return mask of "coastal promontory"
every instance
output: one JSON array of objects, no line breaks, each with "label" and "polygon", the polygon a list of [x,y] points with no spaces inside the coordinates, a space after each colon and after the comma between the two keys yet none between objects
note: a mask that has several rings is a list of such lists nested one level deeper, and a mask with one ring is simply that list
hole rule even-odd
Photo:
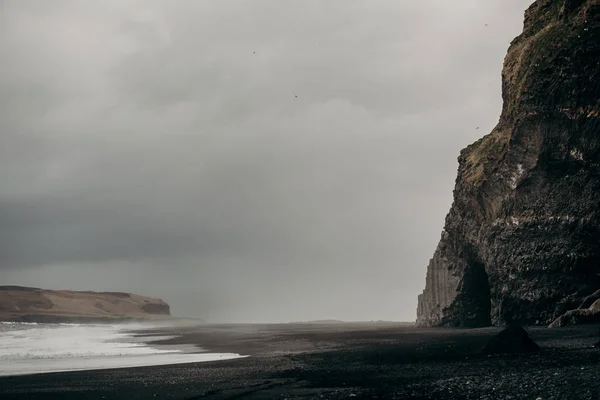
[{"label": "coastal promontory", "polygon": [[36,288],[16,286],[0,286],[0,320],[6,321],[29,322],[91,322],[159,319],[170,316],[170,306],[162,300],[130,293],[59,290],[47,290]]}]

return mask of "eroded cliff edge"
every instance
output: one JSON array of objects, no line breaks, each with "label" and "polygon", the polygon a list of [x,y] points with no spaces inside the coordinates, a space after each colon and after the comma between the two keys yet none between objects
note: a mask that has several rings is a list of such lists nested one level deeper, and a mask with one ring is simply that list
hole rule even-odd
[{"label": "eroded cliff edge", "polygon": [[36,288],[13,286],[0,286],[0,320],[7,321],[46,322],[86,322],[150,319],[170,316],[170,306],[162,300],[130,293],[57,290],[47,290]]},{"label": "eroded cliff edge", "polygon": [[527,324],[547,324],[569,309],[577,308],[586,297],[600,288],[600,0],[537,0],[525,13],[524,31],[510,45],[502,74],[503,110],[498,124],[491,133],[464,149],[460,154],[453,204],[446,218],[440,242],[427,268],[426,288],[418,299],[417,324],[421,326],[482,326],[512,322]]}]

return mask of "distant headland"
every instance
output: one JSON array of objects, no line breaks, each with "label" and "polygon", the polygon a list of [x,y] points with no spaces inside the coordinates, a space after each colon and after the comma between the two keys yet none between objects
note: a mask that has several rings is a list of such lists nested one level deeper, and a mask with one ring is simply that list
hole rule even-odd
[{"label": "distant headland", "polygon": [[47,290],[38,288],[15,286],[0,286],[0,321],[57,323],[64,322],[84,323],[89,322],[121,322],[135,320],[152,320],[169,318],[171,314],[169,305],[163,300],[130,293],[59,290]]}]

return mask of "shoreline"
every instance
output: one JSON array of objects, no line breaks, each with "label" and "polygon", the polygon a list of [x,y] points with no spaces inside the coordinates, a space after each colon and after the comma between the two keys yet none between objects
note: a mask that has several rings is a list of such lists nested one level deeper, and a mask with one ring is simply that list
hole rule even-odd
[{"label": "shoreline", "polygon": [[[35,360],[36,366],[39,370],[32,372],[30,368],[31,364],[30,360],[25,360],[25,362],[19,362],[11,361],[12,372],[0,373],[0,379],[7,377],[20,377],[61,373],[82,372],[87,372],[117,369],[143,368],[147,367],[168,366],[183,364],[191,364],[216,361],[222,361],[248,357],[242,355],[231,353],[183,353],[133,355],[118,357],[90,357],[85,360],[88,365],[84,367],[71,367],[69,363],[73,361],[72,359],[47,359]],[[22,365],[21,369],[17,368]]]},{"label": "shoreline", "polygon": [[[220,398],[321,398],[440,399],[490,399],[505,398],[520,399],[594,399],[600,396],[600,383],[597,379],[597,372],[600,368],[600,350],[591,347],[598,339],[598,325],[555,329],[532,327],[527,330],[543,350],[535,354],[484,356],[479,351],[500,328],[465,329],[380,326],[373,324],[314,325],[296,324],[260,325],[206,325],[191,327],[160,328],[160,335],[182,335],[153,344],[193,344],[214,353],[222,351],[250,355],[245,358],[199,363],[32,375],[0,378],[0,399],[54,399],[58,398],[121,399],[169,398],[173,399]],[[135,331],[140,336],[155,336],[156,330]]]},{"label": "shoreline", "polygon": [[184,364],[240,358],[244,356],[232,353],[217,353],[209,352],[193,344],[183,345],[151,345],[150,342],[175,338],[177,335],[161,336],[136,335],[132,330],[145,330],[166,324],[148,324],[136,322],[99,324],[0,322],[0,377],[13,376],[21,376],[62,372],[86,371],[179,364]]}]

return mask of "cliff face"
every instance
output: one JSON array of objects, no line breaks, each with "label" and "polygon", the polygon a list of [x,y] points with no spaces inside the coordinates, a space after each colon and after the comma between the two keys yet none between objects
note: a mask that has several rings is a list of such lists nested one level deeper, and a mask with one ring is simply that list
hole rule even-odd
[{"label": "cliff face", "polygon": [[524,32],[512,42],[505,60],[502,76],[504,105],[499,123],[492,132],[460,152],[453,206],[446,218],[441,240],[427,268],[426,288],[418,299],[417,324],[421,326],[483,326],[508,322],[539,324],[549,323],[567,310],[577,308],[586,297],[600,288],[600,0],[538,0],[525,12]]},{"label": "cliff face", "polygon": [[47,322],[120,320],[125,319],[145,319],[171,315],[169,305],[162,300],[128,293],[110,292],[82,292],[62,290],[49,290],[12,286],[0,286],[0,320],[25,321]]}]

